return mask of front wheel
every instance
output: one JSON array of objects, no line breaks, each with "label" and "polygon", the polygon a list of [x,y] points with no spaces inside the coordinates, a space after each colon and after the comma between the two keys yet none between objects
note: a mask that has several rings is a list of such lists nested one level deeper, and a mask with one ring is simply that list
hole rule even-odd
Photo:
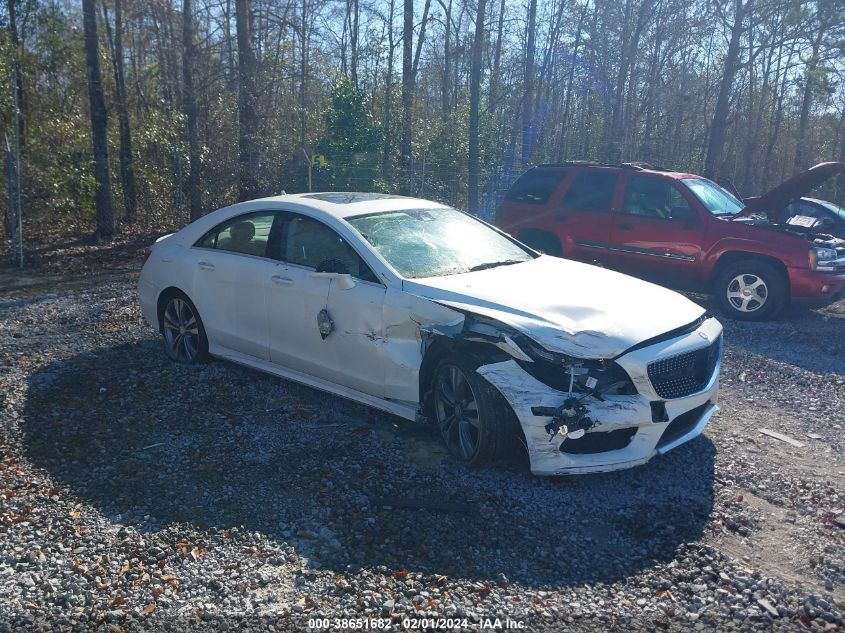
[{"label": "front wheel", "polygon": [[510,407],[498,391],[476,372],[478,365],[468,361],[464,356],[450,354],[441,361],[434,373],[433,396],[434,418],[444,442],[452,455],[469,466],[481,466],[494,461],[502,454],[507,438],[507,417],[510,412]]},{"label": "front wheel", "polygon": [[786,282],[781,272],[767,262],[750,259],[735,262],[726,266],[717,276],[715,290],[720,306],[727,316],[740,320],[762,320],[772,317],[782,308],[786,301],[788,290]]}]

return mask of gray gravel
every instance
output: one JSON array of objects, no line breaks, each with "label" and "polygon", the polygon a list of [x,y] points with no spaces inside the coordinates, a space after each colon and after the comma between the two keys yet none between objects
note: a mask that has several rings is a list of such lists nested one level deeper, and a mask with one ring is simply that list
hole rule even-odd
[{"label": "gray gravel", "polygon": [[[530,630],[841,630],[845,622],[845,307],[794,313],[767,324],[727,323],[721,412],[702,437],[639,469],[610,474],[561,479],[532,478],[522,456],[485,470],[468,470],[450,460],[433,431],[310,389],[219,361],[193,368],[171,364],[137,309],[132,281],[111,281],[87,288],[68,288],[0,304],[0,631],[43,628],[126,630],[240,629],[301,630],[314,618],[387,618],[398,632],[405,617],[457,618],[470,631],[510,619]],[[803,442],[801,449],[758,433],[763,427]]]}]

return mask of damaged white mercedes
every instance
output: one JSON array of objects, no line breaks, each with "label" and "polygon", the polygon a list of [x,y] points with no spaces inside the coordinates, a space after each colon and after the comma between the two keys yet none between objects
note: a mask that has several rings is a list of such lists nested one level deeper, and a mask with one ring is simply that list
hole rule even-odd
[{"label": "damaged white mercedes", "polygon": [[473,467],[495,461],[510,445],[524,444],[535,475],[557,475],[608,471],[639,465],[698,436],[718,409],[717,398],[722,346],[722,326],[699,306],[675,292],[598,267],[542,255],[474,217],[435,202],[381,194],[327,193],[286,195],[236,204],[209,214],[157,242],[148,250],[139,282],[140,303],[145,318],[162,333],[165,351],[175,362],[194,363],[211,356],[239,363],[381,409],[407,419],[434,422],[452,456]]}]

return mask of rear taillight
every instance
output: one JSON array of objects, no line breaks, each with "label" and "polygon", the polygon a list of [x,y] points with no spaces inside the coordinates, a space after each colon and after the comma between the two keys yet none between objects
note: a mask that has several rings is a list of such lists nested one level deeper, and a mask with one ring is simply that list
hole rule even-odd
[{"label": "rear taillight", "polygon": [[152,247],[148,247],[144,249],[142,257],[142,265],[146,263],[150,256],[152,251]]}]

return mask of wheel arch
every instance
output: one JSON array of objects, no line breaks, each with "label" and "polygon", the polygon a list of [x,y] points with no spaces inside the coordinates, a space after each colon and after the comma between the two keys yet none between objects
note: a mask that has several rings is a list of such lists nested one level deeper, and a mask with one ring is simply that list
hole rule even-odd
[{"label": "wheel arch", "polygon": [[488,362],[496,362],[510,358],[508,354],[490,344],[486,343],[456,339],[437,334],[429,344],[423,356],[418,374],[419,384],[419,406],[423,415],[430,418],[431,414],[431,395],[435,370],[442,359],[450,353],[464,354],[473,358],[481,364]]},{"label": "wheel arch", "polygon": [[790,293],[790,284],[788,271],[786,266],[783,261],[776,257],[748,251],[731,250],[723,253],[719,256],[711,271],[709,281],[709,285],[712,289],[719,276],[725,267],[742,260],[754,260],[764,262],[772,266],[780,273],[785,286],[788,300]]},{"label": "wheel arch", "polygon": [[[546,229],[536,228],[525,228],[518,231],[516,239],[532,248],[544,252],[549,255],[559,256],[563,256],[563,244],[560,236],[553,232]],[[544,242],[546,247],[550,247],[556,252],[547,252],[543,250]]]}]

